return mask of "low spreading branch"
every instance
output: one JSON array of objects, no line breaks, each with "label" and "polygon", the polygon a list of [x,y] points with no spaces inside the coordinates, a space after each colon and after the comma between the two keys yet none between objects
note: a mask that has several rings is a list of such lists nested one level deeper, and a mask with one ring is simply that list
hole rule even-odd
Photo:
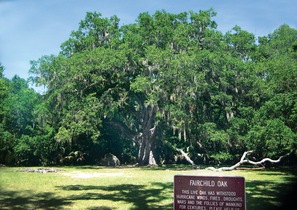
[{"label": "low spreading branch", "polygon": [[260,165],[266,162],[277,163],[278,163],[285,157],[291,154],[293,152],[287,153],[287,154],[280,157],[276,160],[271,159],[269,158],[265,158],[260,161],[257,161],[257,162],[246,159],[246,156],[254,151],[252,150],[244,152],[239,162],[232,166],[228,167],[224,167],[218,168],[210,167],[206,168],[207,170],[218,171],[230,171],[235,169],[239,167],[240,165],[245,164]]},{"label": "low spreading branch", "polygon": [[174,146],[170,143],[167,141],[165,141],[163,142],[173,150],[178,152],[181,153],[182,156],[184,157],[187,162],[188,162],[193,166],[195,166],[195,164],[193,160],[191,160],[191,159],[186,152],[185,152],[181,149]]},{"label": "low spreading branch", "polygon": [[195,164],[187,154],[188,153],[185,153],[182,149],[176,148],[175,149],[176,151],[181,153],[182,156],[193,166],[195,166]]}]

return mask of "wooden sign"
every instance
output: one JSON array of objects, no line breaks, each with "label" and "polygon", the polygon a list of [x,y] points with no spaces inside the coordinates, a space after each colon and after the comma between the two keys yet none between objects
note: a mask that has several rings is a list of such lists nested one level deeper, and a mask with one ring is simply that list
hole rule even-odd
[{"label": "wooden sign", "polygon": [[245,186],[245,182],[244,177],[210,176],[188,176],[176,175],[174,178],[174,210],[192,209],[193,210],[246,210]]}]

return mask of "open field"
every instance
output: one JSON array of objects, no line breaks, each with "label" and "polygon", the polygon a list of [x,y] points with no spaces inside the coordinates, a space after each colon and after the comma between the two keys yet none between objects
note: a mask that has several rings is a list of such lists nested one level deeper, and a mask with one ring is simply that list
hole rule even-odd
[{"label": "open field", "polygon": [[86,166],[82,167],[53,167],[59,171],[54,173],[26,172],[23,169],[37,169],[37,167],[28,168],[12,167],[0,167],[0,209],[132,209],[137,210],[154,209],[165,210],[173,209],[173,181],[174,175],[240,176],[245,177],[246,183],[246,191],[247,209],[250,210],[278,209],[281,204],[281,200],[293,187],[293,181],[297,175],[290,170],[238,170],[227,172],[214,172],[205,170],[169,167],[131,167],[109,168],[94,166]]}]

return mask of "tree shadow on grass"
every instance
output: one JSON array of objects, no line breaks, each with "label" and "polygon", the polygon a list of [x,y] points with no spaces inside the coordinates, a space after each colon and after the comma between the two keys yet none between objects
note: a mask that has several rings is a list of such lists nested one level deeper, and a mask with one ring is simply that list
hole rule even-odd
[{"label": "tree shadow on grass", "polygon": [[60,186],[56,187],[63,190],[72,191],[82,191],[82,193],[78,195],[77,194],[70,197],[68,199],[73,201],[76,200],[109,200],[115,202],[121,201],[126,203],[130,203],[134,206],[129,209],[134,210],[157,209],[171,210],[173,206],[173,202],[167,203],[169,202],[165,200],[169,198],[168,194],[172,193],[173,185],[172,183],[156,183],[151,183],[150,188],[145,185],[123,184],[122,185],[102,186],[78,185]]},{"label": "tree shadow on grass", "polygon": [[247,182],[246,187],[246,192],[247,209],[268,210],[275,210],[288,209],[284,206],[286,206],[294,201],[294,198],[292,201],[292,196],[296,196],[296,184],[295,179],[289,179],[288,182],[282,183],[277,183],[270,181],[251,181]]},{"label": "tree shadow on grass", "polygon": [[[122,201],[123,202],[133,204],[132,210],[142,210],[153,209],[172,210],[173,206],[173,196],[171,202],[168,202],[168,198],[173,194],[173,183],[164,183],[156,182],[151,184],[151,186],[129,184],[106,186],[80,185],[57,186],[57,188],[61,190],[72,191],[81,191],[81,193],[70,196],[66,199],[69,201],[75,202],[75,200],[108,200],[114,202]],[[295,183],[293,179],[286,179],[286,182],[282,183],[276,183],[272,181],[248,181],[246,185],[246,192],[247,209],[266,210],[272,210],[287,209],[282,206],[283,204],[287,204],[287,195],[291,195],[291,190],[295,190],[293,183]],[[92,209],[99,209],[95,207]]]},{"label": "tree shadow on grass", "polygon": [[53,193],[49,192],[41,193],[35,193],[31,191],[25,191],[21,192],[9,190],[10,191],[4,190],[0,190],[0,209],[59,209],[66,205],[68,205],[72,203],[71,201],[68,201],[63,198],[58,197]]}]

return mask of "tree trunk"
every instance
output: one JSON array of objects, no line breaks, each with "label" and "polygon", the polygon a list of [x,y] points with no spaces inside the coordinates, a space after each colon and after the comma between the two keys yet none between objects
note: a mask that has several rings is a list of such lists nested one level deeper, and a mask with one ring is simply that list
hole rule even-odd
[{"label": "tree trunk", "polygon": [[155,150],[155,143],[156,137],[157,125],[155,122],[156,111],[157,109],[156,107],[152,105],[148,105],[145,109],[143,115],[143,122],[142,124],[143,132],[138,135],[139,148],[138,157],[138,164],[143,165],[156,165],[156,161],[154,156]]},{"label": "tree trunk", "polygon": [[138,160],[138,164],[143,165],[156,165],[156,161],[154,156],[154,152],[155,148],[154,147],[155,145],[156,127],[155,125],[154,127],[148,130],[149,131],[144,131],[144,133],[141,133],[138,138],[139,145]]},{"label": "tree trunk", "polygon": [[155,121],[157,107],[152,105],[146,105],[148,106],[143,106],[143,110],[140,118],[142,123],[141,124],[142,132],[137,133],[129,128],[129,127],[120,121],[116,120],[107,120],[106,123],[114,127],[119,132],[127,138],[133,140],[138,144],[139,148],[137,157],[137,161],[139,165],[156,165],[157,163],[155,156],[155,145],[157,129],[157,124]]}]

